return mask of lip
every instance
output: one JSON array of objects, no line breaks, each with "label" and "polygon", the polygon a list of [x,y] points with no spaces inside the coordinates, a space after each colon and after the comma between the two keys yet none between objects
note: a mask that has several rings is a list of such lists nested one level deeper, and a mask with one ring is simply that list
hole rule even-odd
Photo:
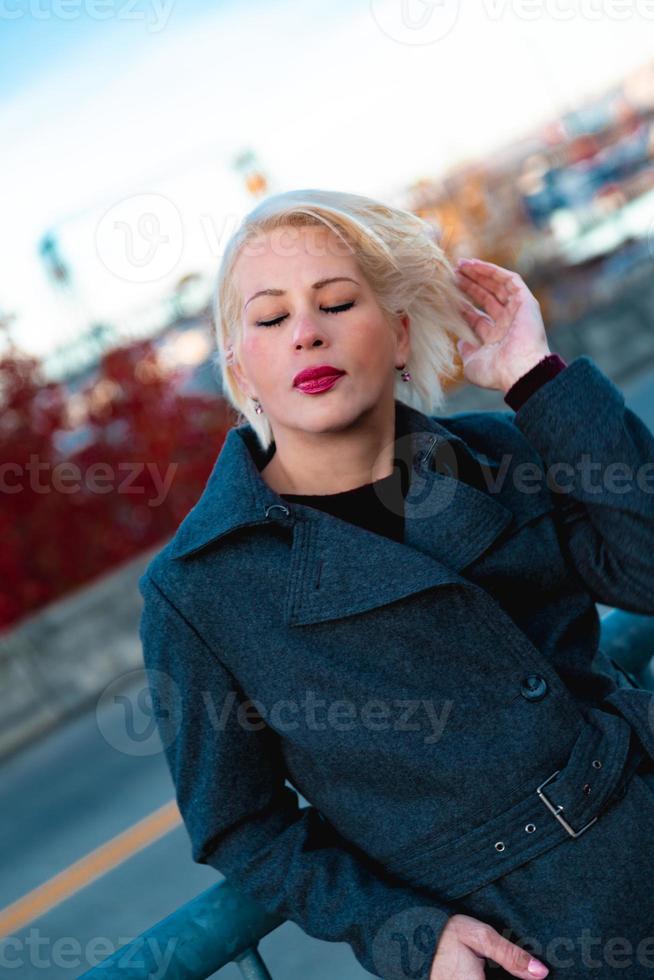
[{"label": "lip", "polygon": [[314,394],[328,390],[342,377],[345,372],[342,372],[336,375],[333,374],[315,378],[314,380],[307,380],[295,386],[304,393]]},{"label": "lip", "polygon": [[335,380],[346,372],[327,364],[307,368],[297,373],[293,380],[293,385],[299,387],[314,386],[320,381]]}]

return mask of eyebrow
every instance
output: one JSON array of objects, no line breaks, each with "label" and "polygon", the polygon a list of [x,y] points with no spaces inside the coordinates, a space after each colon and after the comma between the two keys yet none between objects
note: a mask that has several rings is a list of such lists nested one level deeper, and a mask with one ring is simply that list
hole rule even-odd
[{"label": "eyebrow", "polygon": [[[317,290],[330,283],[340,281],[349,281],[359,285],[358,282],[350,277],[338,276],[340,277],[333,277],[320,280],[312,285],[312,289]],[[285,290],[269,288],[257,292],[248,299],[244,306],[244,310],[250,302],[260,295],[280,296],[285,295]]]}]

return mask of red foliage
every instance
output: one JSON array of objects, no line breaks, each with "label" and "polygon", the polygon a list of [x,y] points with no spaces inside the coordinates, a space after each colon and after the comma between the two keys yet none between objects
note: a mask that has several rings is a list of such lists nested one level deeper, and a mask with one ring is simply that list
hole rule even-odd
[{"label": "red foliage", "polygon": [[5,629],[29,613],[170,536],[201,494],[227,432],[236,419],[231,407],[223,398],[180,393],[180,374],[161,370],[154,344],[147,340],[107,352],[96,376],[77,397],[77,411],[86,418],[83,448],[68,454],[58,450],[62,433],[71,432],[69,393],[63,385],[44,381],[38,360],[13,352],[0,359],[0,537],[0,629]]}]

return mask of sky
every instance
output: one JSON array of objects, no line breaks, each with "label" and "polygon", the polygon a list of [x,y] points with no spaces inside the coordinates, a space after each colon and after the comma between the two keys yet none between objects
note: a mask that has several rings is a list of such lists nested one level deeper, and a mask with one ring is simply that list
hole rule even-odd
[{"label": "sky", "polygon": [[[654,3],[641,0],[483,0],[465,6],[456,0],[271,0],[247,3],[163,0],[0,0],[0,135],[1,141],[0,312],[15,314],[12,335],[30,353],[43,354],[73,339],[91,319],[139,332],[160,323],[166,301],[181,276],[197,271],[210,283],[230,231],[256,200],[248,195],[233,162],[244,150],[254,150],[270,180],[270,193],[297,187],[340,189],[391,200],[416,178],[434,176],[463,159],[476,159],[595,95],[650,58]],[[74,279],[71,293],[52,288],[38,255],[39,241],[53,231]]]}]

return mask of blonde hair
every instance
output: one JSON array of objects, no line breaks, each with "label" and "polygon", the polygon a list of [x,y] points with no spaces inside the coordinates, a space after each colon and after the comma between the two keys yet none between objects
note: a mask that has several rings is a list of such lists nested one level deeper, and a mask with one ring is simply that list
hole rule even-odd
[{"label": "blonde hair", "polygon": [[459,309],[460,295],[449,260],[435,239],[432,226],[411,212],[357,194],[316,189],[299,189],[268,196],[245,216],[228,242],[219,267],[212,308],[218,348],[214,358],[221,368],[223,392],[234,407],[254,429],[264,450],[270,446],[273,436],[270,424],[265,415],[254,412],[254,402],[241,391],[231,366],[229,348],[238,359],[242,330],[242,301],[232,275],[235,263],[243,247],[262,234],[287,226],[325,226],[336,234],[354,256],[386,317],[406,313],[410,318],[410,356],[406,366],[413,379],[407,385],[396,375],[396,398],[428,414],[435,414],[446,400],[440,379],[457,377],[455,338],[478,342]]}]

